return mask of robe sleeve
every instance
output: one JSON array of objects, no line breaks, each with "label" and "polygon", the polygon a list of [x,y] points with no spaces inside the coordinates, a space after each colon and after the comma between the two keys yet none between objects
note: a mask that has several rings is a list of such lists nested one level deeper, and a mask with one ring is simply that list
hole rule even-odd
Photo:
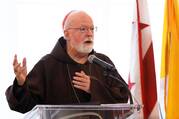
[{"label": "robe sleeve", "polygon": [[24,84],[25,85],[19,86],[17,83],[17,79],[14,80],[13,85],[12,85],[7,89],[5,94],[10,108],[15,111],[22,112],[20,113],[25,113],[31,110],[37,103],[42,102],[43,102],[44,90],[43,79],[44,81],[44,73],[43,62],[41,61],[39,61],[34,67],[31,72],[27,75],[26,80]]}]

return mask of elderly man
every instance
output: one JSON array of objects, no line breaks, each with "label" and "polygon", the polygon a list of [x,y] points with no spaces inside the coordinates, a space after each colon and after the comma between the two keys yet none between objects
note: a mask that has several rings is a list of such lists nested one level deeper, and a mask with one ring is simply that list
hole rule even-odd
[{"label": "elderly man", "polygon": [[[61,37],[57,42],[54,48],[51,53],[44,56],[34,67],[27,75],[26,60],[24,57],[22,64],[18,62],[16,54],[13,63],[14,72],[16,77],[12,85],[6,90],[6,94],[7,100],[11,109],[20,112],[24,113],[31,110],[35,105],[40,104],[50,104],[57,105],[72,104],[93,103],[97,104],[106,103],[126,103],[128,100],[128,91],[125,86],[118,82],[104,75],[104,69],[98,65],[89,63],[88,58],[89,55],[92,54],[101,59],[113,65],[112,61],[105,55],[100,53],[96,53],[93,49],[94,37],[94,33],[95,29],[92,18],[88,14],[83,11],[73,11],[68,13],[64,19],[63,24],[64,37]],[[113,76],[117,77],[123,81],[123,80],[116,70],[115,72],[111,72]]]}]

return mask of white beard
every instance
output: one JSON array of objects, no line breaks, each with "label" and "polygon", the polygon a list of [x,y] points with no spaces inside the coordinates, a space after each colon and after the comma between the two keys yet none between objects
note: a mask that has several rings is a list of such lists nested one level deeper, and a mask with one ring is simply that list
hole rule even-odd
[{"label": "white beard", "polygon": [[[74,45],[74,47],[78,52],[83,53],[89,53],[93,50],[93,39],[91,38],[86,38],[84,42],[78,45]],[[87,41],[91,41],[92,43],[84,43]]]},{"label": "white beard", "polygon": [[84,44],[80,44],[82,45],[78,45],[80,46],[76,48],[77,51],[81,53],[90,53],[91,52],[93,48],[93,44],[89,45],[91,46],[85,46]]}]

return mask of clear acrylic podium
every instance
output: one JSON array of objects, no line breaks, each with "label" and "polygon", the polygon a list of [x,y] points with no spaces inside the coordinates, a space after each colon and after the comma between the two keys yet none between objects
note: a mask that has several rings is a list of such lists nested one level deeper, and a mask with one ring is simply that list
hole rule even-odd
[{"label": "clear acrylic podium", "polygon": [[35,106],[32,110],[25,115],[24,119],[127,119],[135,119],[137,116],[141,108],[141,106],[139,105],[132,105],[128,104],[124,103],[126,104],[110,104],[92,105],[39,105]]}]

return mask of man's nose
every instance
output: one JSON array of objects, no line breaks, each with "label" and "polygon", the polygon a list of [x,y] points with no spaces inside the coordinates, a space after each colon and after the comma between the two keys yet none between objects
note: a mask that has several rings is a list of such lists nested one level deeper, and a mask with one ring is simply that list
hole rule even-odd
[{"label": "man's nose", "polygon": [[94,31],[89,28],[87,30],[87,35],[92,36],[94,33]]}]

